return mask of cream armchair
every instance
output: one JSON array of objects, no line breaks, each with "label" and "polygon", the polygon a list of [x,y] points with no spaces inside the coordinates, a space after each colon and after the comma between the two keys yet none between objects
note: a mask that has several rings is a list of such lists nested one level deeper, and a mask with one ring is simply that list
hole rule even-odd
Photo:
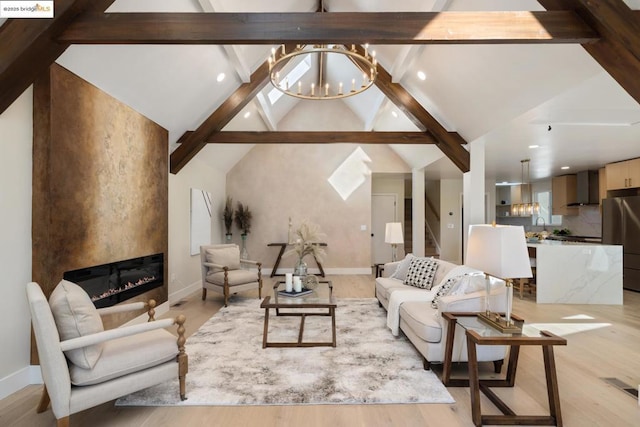
[{"label": "cream armchair", "polygon": [[[211,290],[223,294],[225,308],[228,304],[228,300],[232,289],[234,293],[257,288],[258,288],[260,299],[262,289],[261,262],[240,259],[240,251],[238,245],[234,244],[221,244],[200,246],[201,258],[202,286],[202,300],[206,300],[207,290]],[[249,265],[253,265],[257,267],[257,271],[241,270],[241,263]]]},{"label": "cream armchair", "polygon": [[[50,404],[59,427],[68,426],[70,415],[139,390],[173,379],[178,378],[180,398],[185,399],[185,381],[188,363],[185,351],[184,324],[185,319],[182,314],[175,319],[152,321],[155,303],[151,302],[150,322],[104,331],[100,315],[144,308],[144,303],[125,304],[98,310],[81,287],[70,282],[63,281],[56,287],[48,302],[38,283],[28,283],[26,289],[44,385],[42,397],[37,408],[38,413],[44,412]],[[178,324],[178,338],[163,329]]]}]

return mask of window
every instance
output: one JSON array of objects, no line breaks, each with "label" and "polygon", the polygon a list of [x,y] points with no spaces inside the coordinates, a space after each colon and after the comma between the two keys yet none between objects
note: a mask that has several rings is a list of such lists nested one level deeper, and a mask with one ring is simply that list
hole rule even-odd
[{"label": "window", "polygon": [[[540,209],[539,214],[534,214],[532,217],[532,225],[542,225],[542,220],[543,220],[545,225],[549,226],[552,225],[562,225],[562,215],[552,215],[552,200],[550,191],[542,191],[534,193],[534,199],[539,203]],[[543,218],[540,221],[539,218]]]}]

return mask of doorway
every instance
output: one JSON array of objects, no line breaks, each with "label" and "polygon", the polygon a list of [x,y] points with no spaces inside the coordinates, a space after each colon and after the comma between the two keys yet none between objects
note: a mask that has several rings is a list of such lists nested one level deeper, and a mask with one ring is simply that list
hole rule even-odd
[{"label": "doorway", "polygon": [[371,204],[372,214],[371,227],[372,247],[371,251],[372,255],[372,263],[375,264],[390,262],[392,259],[392,250],[390,244],[385,243],[385,231],[386,223],[391,222],[398,222],[396,213],[397,209],[397,194],[390,194],[381,193],[377,194],[372,194],[372,206]]}]

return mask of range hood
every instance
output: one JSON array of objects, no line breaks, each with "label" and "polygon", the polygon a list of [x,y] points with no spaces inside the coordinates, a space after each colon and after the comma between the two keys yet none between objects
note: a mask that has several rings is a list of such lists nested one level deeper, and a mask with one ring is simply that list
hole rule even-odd
[{"label": "range hood", "polygon": [[595,204],[599,204],[599,172],[596,170],[587,170],[577,173],[577,181],[576,202],[567,204],[569,206],[575,206]]}]

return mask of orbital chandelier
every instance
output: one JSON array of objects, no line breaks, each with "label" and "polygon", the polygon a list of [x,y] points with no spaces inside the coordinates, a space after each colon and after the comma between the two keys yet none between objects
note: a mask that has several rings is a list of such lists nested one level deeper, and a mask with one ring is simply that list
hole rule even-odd
[{"label": "orbital chandelier", "polygon": [[[272,49],[269,59],[269,74],[271,83],[277,89],[287,95],[303,99],[318,100],[341,99],[361,93],[369,88],[375,81],[377,77],[377,62],[374,51],[369,52],[368,44],[364,46],[364,54],[359,53],[355,45],[348,46],[337,44],[331,45],[297,45],[293,51],[287,52],[284,45]],[[286,67],[289,62],[296,59],[300,61],[308,60],[308,64],[316,64],[318,68],[318,76],[305,82],[302,75],[295,81],[290,81],[291,72]],[[327,71],[327,64],[335,61],[347,59],[351,65],[350,67],[336,67],[345,72],[338,77],[329,78]]]}]

